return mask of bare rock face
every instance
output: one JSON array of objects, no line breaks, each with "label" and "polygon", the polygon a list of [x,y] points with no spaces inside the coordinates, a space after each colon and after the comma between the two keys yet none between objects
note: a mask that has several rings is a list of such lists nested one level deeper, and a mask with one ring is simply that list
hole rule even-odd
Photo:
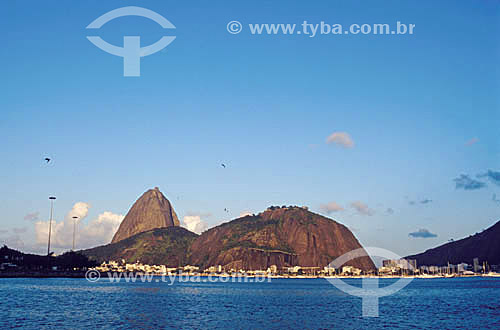
[{"label": "bare rock face", "polygon": [[178,218],[171,204],[165,196],[160,191],[157,186],[154,188],[147,191],[136,201],[123,220],[113,238],[111,243],[115,243],[140,233],[154,229],[180,225]]},{"label": "bare rock face", "polygon": [[[361,248],[360,244],[348,228],[332,220],[299,207],[273,207],[257,215],[239,218],[211,229],[205,232],[195,240],[191,246],[190,263],[202,266],[213,266],[220,265],[227,269],[266,269],[272,265],[283,267],[296,266],[323,267],[327,265],[338,257],[350,251]],[[345,264],[367,271],[376,269],[370,257],[361,257],[350,261]]]}]

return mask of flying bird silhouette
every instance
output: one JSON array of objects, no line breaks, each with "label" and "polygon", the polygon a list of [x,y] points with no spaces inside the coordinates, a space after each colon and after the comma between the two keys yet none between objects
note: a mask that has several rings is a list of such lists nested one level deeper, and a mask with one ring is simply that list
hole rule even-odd
[{"label": "flying bird silhouette", "polygon": [[225,213],[226,212],[228,212],[230,211],[226,208],[224,208]]},{"label": "flying bird silhouette", "polygon": [[224,168],[226,168],[226,165],[223,163],[220,165]]},{"label": "flying bird silhouette", "polygon": [[43,159],[47,162],[45,163],[48,163],[52,160],[49,158],[48,158]]}]

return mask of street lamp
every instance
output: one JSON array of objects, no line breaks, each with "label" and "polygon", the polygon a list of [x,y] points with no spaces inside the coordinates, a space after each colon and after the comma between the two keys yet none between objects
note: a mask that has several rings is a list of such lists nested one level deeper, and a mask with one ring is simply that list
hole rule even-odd
[{"label": "street lamp", "polygon": [[75,249],[75,239],[76,225],[76,221],[77,223],[78,216],[74,216],[72,217],[74,220],[74,225],[73,236],[73,240],[72,251],[76,250]]},{"label": "street lamp", "polygon": [[51,205],[50,213],[49,226],[48,242],[48,246],[47,255],[50,256],[50,248],[51,230],[51,226],[53,215],[53,203],[55,199],[56,201],[56,197],[50,196],[49,198]]}]

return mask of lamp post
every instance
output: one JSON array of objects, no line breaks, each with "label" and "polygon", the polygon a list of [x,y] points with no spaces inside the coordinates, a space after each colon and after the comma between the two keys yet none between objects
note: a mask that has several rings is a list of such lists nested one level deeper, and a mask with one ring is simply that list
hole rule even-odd
[{"label": "lamp post", "polygon": [[74,225],[73,236],[73,240],[72,251],[76,250],[75,249],[75,239],[76,225],[76,221],[77,223],[78,216],[74,216],[72,217],[74,220]]},{"label": "lamp post", "polygon": [[49,225],[48,242],[48,246],[47,255],[50,256],[50,248],[51,230],[51,226],[53,215],[53,203],[55,199],[56,201],[56,197],[52,196],[49,197],[49,198],[51,205],[50,214]]}]

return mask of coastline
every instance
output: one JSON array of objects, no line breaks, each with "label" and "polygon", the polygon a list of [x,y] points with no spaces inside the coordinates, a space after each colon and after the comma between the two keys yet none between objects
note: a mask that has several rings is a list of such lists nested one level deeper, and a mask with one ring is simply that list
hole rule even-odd
[{"label": "coastline", "polygon": [[[374,276],[370,275],[348,276],[313,276],[299,275],[295,276],[273,275],[266,276],[260,275],[241,275],[219,274],[196,274],[192,273],[176,274],[158,274],[135,272],[137,273],[128,273],[140,276],[165,277],[164,276],[189,278],[194,277],[238,278],[259,278],[282,279],[356,279],[368,278],[391,279],[407,278],[416,279],[431,279],[444,278],[448,279],[455,278],[470,278],[477,277],[500,278],[500,273],[477,274],[471,275],[460,275],[456,274],[450,275],[424,275],[402,276],[390,275],[392,276]],[[0,272],[0,279],[3,278],[86,278],[86,272],[77,272]]]},{"label": "coastline", "polygon": [[85,278],[85,272],[0,272],[0,279],[3,278]]}]

